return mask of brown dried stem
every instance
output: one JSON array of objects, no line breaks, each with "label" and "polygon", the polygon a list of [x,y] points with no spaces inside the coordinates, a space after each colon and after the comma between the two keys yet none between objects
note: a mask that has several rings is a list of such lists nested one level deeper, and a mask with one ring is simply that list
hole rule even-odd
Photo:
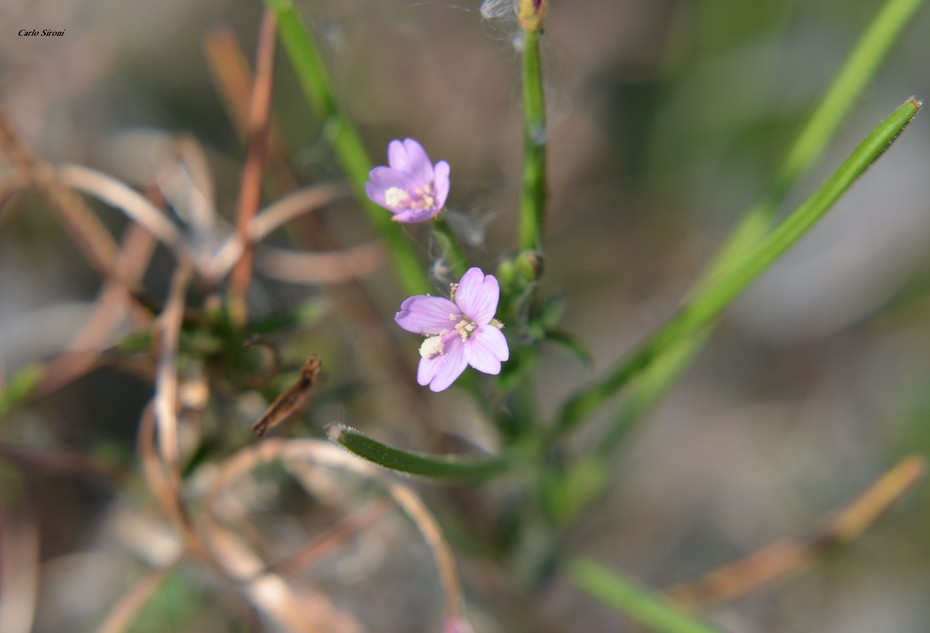
[{"label": "brown dried stem", "polygon": [[0,150],[8,156],[17,169],[21,170],[44,195],[50,203],[51,211],[84,255],[89,264],[101,277],[106,278],[110,275],[116,255],[117,248],[113,238],[94,213],[80,197],[70,191],[59,182],[52,167],[34,156],[17,135],[12,124],[4,113],[0,112]]},{"label": "brown dried stem", "polygon": [[252,88],[249,112],[247,155],[242,177],[237,218],[239,235],[244,251],[233,272],[230,291],[230,315],[234,323],[244,325],[248,317],[247,296],[252,277],[253,259],[253,247],[249,233],[251,221],[259,209],[264,169],[268,148],[268,134],[270,123],[273,68],[276,34],[276,18],[272,11],[266,10],[263,17],[259,35],[255,77]]},{"label": "brown dried stem", "polygon": [[128,628],[134,621],[141,610],[158,589],[162,583],[176,568],[177,564],[167,567],[147,571],[120,599],[110,611],[98,629],[96,633],[120,633]]},{"label": "brown dried stem", "polygon": [[[431,428],[427,403],[411,381],[398,379],[414,370],[403,360],[405,356],[399,348],[395,339],[384,332],[378,310],[368,293],[362,285],[350,279],[349,283],[328,289],[332,296],[359,346],[365,349],[369,361],[365,366],[377,376],[373,382],[393,381],[391,408],[404,411],[403,415],[417,421],[428,434]],[[253,82],[251,70],[233,34],[227,29],[217,29],[207,36],[205,44],[214,78],[230,116],[242,136],[247,138],[248,132],[246,124],[249,96],[248,86]],[[270,193],[275,196],[295,188],[296,182],[287,165],[282,144],[272,122],[269,144]],[[338,252],[338,245],[313,214],[301,217],[300,238],[312,248]],[[309,274],[305,282],[295,278],[294,283],[312,283]],[[290,270],[290,277],[296,277],[301,271]],[[278,276],[277,271],[271,271],[271,276]],[[238,257],[237,251],[232,258]]]},{"label": "brown dried stem", "polygon": [[278,280],[296,284],[312,285],[339,284],[369,276],[385,264],[387,256],[383,243],[379,240],[338,251],[318,252],[301,252],[284,249],[270,248],[263,249],[259,255],[258,266],[265,275]]},{"label": "brown dried stem", "polygon": [[309,462],[324,466],[350,470],[364,477],[378,481],[415,524],[424,538],[436,563],[445,596],[447,619],[461,618],[463,608],[462,597],[456,564],[452,552],[437,523],[418,495],[408,486],[387,476],[379,469],[326,442],[315,440],[287,440],[272,438],[243,449],[223,462],[216,473],[210,490],[205,499],[208,516],[216,518],[215,507],[220,495],[241,477],[262,464],[277,460],[302,463]]},{"label": "brown dried stem", "polygon": [[58,356],[49,363],[35,394],[39,398],[46,396],[92,369],[99,359],[104,347],[129,310],[132,303],[131,290],[139,284],[154,251],[155,241],[147,230],[137,224],[131,224],[127,229],[116,263],[114,274],[105,284],[98,298],[93,312],[66,351]]},{"label": "brown dried stem", "polygon": [[668,591],[669,596],[684,608],[695,610],[716,603],[731,600],[802,572],[838,547],[850,544],[905,497],[924,476],[926,469],[925,460],[919,456],[912,456],[899,463],[853,501],[839,511],[810,534],[800,538],[775,542],[735,562],[711,571],[694,581],[674,585]]},{"label": "brown dried stem", "polygon": [[155,237],[169,248],[183,255],[185,245],[181,235],[176,226],[153,204],[142,195],[113,177],[98,171],[78,165],[62,165],[56,171],[59,181],[70,187],[91,195],[123,212],[128,218],[144,227]]},{"label": "brown dried stem", "polygon": [[127,477],[128,473],[120,470],[102,465],[94,461],[84,454],[64,449],[44,448],[40,450],[31,450],[4,442],[0,442],[0,460],[7,460],[28,473],[42,473],[63,476],[76,476],[85,477],[101,481],[109,485],[116,486]]},{"label": "brown dried stem", "polygon": [[[251,85],[253,81],[252,70],[236,39],[235,35],[229,28],[222,26],[213,29],[206,34],[204,43],[209,69],[218,88],[226,109],[235,127],[243,137],[247,137]],[[278,193],[290,191],[297,187],[297,182],[286,162],[279,128],[272,113],[269,124],[268,148],[268,177],[272,179],[272,189]]]},{"label": "brown dried stem", "polygon": [[0,631],[7,633],[28,633],[32,629],[39,588],[39,529],[24,507],[16,510],[0,508],[0,596]]},{"label": "brown dried stem", "polygon": [[290,575],[315,564],[338,549],[364,529],[370,526],[393,508],[393,503],[385,499],[381,499],[370,503],[338,523],[309,542],[302,548],[292,555],[271,566],[269,570],[284,575]]}]

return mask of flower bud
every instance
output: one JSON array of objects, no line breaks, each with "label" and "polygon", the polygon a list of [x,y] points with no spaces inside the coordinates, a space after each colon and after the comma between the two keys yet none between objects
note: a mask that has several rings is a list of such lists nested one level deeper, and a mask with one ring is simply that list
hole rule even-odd
[{"label": "flower bud", "polygon": [[544,27],[544,21],[548,7],[548,0],[519,0],[519,6],[518,13],[521,26],[526,32],[534,32],[541,31]]}]

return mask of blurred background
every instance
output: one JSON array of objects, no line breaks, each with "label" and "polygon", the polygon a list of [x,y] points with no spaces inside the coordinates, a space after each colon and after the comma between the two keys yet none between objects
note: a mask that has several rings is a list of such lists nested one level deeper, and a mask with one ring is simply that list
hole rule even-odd
[{"label": "blurred background", "polygon": [[[569,536],[573,548],[658,588],[686,580],[780,538],[803,533],[905,456],[930,449],[930,125],[923,114],[824,221],[732,308],[692,368],[625,444],[606,498]],[[878,8],[874,2],[693,0],[553,0],[543,41],[549,117],[550,208],[544,292],[567,297],[564,326],[593,350],[593,369],[556,350],[546,350],[539,379],[542,410],[551,413],[564,397],[606,368],[671,315],[729,230],[766,187],[800,126]],[[223,1],[3,0],[0,4],[0,108],[31,152],[52,164],[78,163],[109,173],[143,191],[152,181],[165,148],[177,137],[195,138],[207,156],[220,214],[232,223],[245,151],[211,70],[208,45],[227,29],[252,61],[261,13],[260,2]],[[340,96],[376,161],[383,163],[388,140],[410,136],[453,167],[449,209],[477,264],[490,271],[514,248],[520,188],[521,116],[517,22],[483,20],[476,1],[301,0],[296,3],[318,36]],[[4,509],[4,570],[17,569],[15,555],[37,554],[37,632],[93,630],[127,587],[155,557],[157,513],[137,481],[136,432],[152,383],[126,367],[102,363],[0,418],[0,493]],[[258,275],[249,298],[257,319],[309,301],[319,313],[311,325],[277,341],[286,362],[299,364],[312,351],[322,358],[328,381],[317,403],[288,433],[319,437],[328,422],[345,422],[404,447],[453,450],[463,444],[495,450],[494,435],[457,391],[395,403],[398,381],[413,384],[417,345],[391,322],[403,294],[387,267],[362,280],[379,326],[401,345],[400,369],[372,367],[367,346],[342,319],[328,289]],[[860,540],[789,583],[712,609],[706,615],[730,632],[922,632],[930,615],[930,490],[923,486]],[[29,189],[8,198],[0,212],[0,374],[5,382],[32,363],[49,361],[69,347],[93,311],[103,284],[38,193]],[[437,631],[442,604],[428,553],[411,525],[391,514],[307,573],[304,580],[371,631]],[[930,9],[918,13],[814,172],[801,183],[784,210],[803,200],[880,120],[911,95],[930,97],[926,42]],[[158,590],[131,631],[272,631],[237,593],[195,566],[184,566]],[[364,481],[315,483],[313,502],[273,471],[249,481],[242,491],[280,553],[356,505],[366,495]],[[280,49],[276,57],[274,109],[290,171],[301,186],[340,178],[340,171]],[[631,624],[558,578],[530,608],[551,631],[635,631]],[[484,571],[459,556],[476,631],[518,630]],[[355,202],[342,200],[320,214],[336,249],[362,244],[375,235]],[[233,447],[248,441],[250,424],[266,405],[257,392],[230,399],[213,431]],[[454,508],[473,507],[473,521],[481,524],[480,488],[421,486],[456,545]],[[141,282],[149,296],[163,302],[174,263],[159,247]],[[92,207],[115,237],[130,226],[122,214],[94,201]],[[409,236],[432,258],[437,250],[426,233],[410,226]],[[62,37],[20,37],[20,28],[66,30]],[[127,318],[109,337],[112,345],[133,328]],[[73,470],[42,459],[79,459]],[[410,405],[420,411],[418,423],[399,413]],[[332,492],[339,485],[360,488],[351,495]],[[506,499],[506,485],[485,492]]]}]

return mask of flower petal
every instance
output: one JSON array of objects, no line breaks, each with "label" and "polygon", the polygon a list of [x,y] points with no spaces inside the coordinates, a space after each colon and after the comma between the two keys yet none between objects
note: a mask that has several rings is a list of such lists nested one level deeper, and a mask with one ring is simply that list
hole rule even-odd
[{"label": "flower petal", "polygon": [[388,204],[387,199],[387,192],[391,189],[398,189],[407,194],[407,199],[415,188],[410,178],[405,174],[392,168],[380,166],[371,170],[369,174],[369,180],[366,184],[366,193],[373,202],[395,213],[401,213],[410,207],[406,204]]},{"label": "flower petal", "polygon": [[457,335],[453,335],[444,340],[445,350],[443,354],[427,359],[421,359],[418,371],[418,384],[423,385],[429,384],[431,391],[436,392],[442,391],[449,387],[462,373],[468,364],[465,358],[465,346]]},{"label": "flower petal", "polygon": [[420,295],[407,298],[402,304],[400,311],[395,314],[395,321],[400,327],[410,332],[433,335],[438,334],[444,330],[450,330],[461,317],[461,311],[454,303],[444,298]]},{"label": "flower petal", "polygon": [[426,210],[408,209],[395,214],[391,219],[396,222],[405,223],[417,223],[426,221],[431,219],[438,215],[441,209],[437,208],[436,208]]},{"label": "flower petal", "polygon": [[442,210],[445,204],[450,188],[450,167],[447,161],[440,161],[435,165],[434,174],[434,195],[436,202],[435,206],[438,210]]},{"label": "flower petal", "polygon": [[390,141],[388,149],[388,158],[390,167],[408,175],[416,188],[425,186],[433,180],[433,166],[424,148],[415,139],[407,138],[402,141],[398,140]]},{"label": "flower petal", "polygon": [[465,350],[465,357],[469,365],[481,372],[495,375],[500,373],[501,363],[509,358],[509,349],[506,339],[500,331],[495,326],[480,326],[464,344]]},{"label": "flower petal", "polygon": [[496,278],[491,275],[486,275],[476,266],[467,271],[461,280],[455,294],[455,302],[464,314],[479,325],[487,325],[495,315],[499,299],[500,288]]}]

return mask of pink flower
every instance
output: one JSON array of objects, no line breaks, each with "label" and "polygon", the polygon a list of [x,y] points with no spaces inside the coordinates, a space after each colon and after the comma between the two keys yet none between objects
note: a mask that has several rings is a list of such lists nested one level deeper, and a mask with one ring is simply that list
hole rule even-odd
[{"label": "pink flower", "polygon": [[434,218],[442,211],[450,188],[450,165],[444,160],[433,165],[422,146],[416,140],[408,138],[402,141],[393,139],[388,146],[389,167],[379,166],[371,170],[365,191],[372,201],[395,214],[392,220],[405,223],[420,222]]},{"label": "pink flower", "polygon": [[467,271],[458,284],[452,284],[452,299],[420,295],[406,299],[394,319],[404,330],[428,336],[420,347],[421,358],[417,378],[419,385],[429,385],[433,392],[443,391],[459,377],[468,365],[483,373],[498,374],[501,369],[501,362],[509,359],[509,349],[506,339],[500,330],[504,326],[494,318],[499,299],[500,287],[495,277],[473,267]]}]

